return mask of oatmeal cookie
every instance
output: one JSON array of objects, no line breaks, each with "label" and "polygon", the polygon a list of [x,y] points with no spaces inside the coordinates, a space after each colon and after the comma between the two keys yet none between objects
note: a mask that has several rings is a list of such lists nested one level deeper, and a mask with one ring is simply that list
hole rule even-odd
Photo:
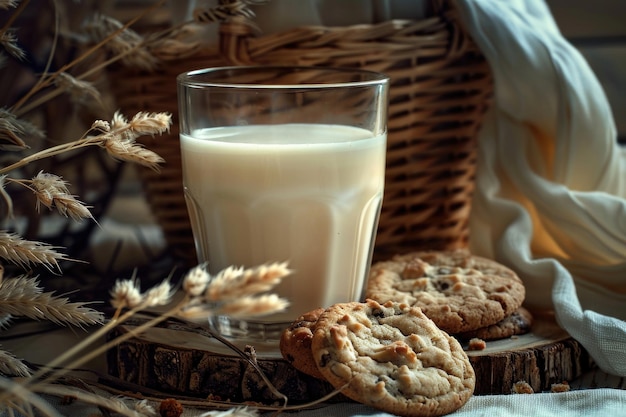
[{"label": "oatmeal cookie", "polygon": [[497,340],[511,337],[512,336],[525,334],[529,332],[533,321],[532,314],[522,306],[514,312],[499,322],[495,324],[472,331],[456,334],[455,336],[462,340],[469,340],[473,338],[479,338],[488,341]]},{"label": "oatmeal cookie", "polygon": [[311,342],[313,334],[312,330],[319,317],[325,309],[319,308],[312,311],[305,313],[299,317],[286,329],[282,332],[279,344],[280,351],[284,359],[288,361],[293,366],[300,371],[316,378],[323,379],[323,378],[314,361],[311,351]]},{"label": "oatmeal cookie", "polygon": [[438,416],[453,412],[466,403],[473,393],[475,386],[475,374],[467,356],[458,341],[441,330],[417,308],[404,304],[392,302],[381,304],[373,300],[368,300],[364,303],[357,302],[337,304],[325,310],[315,325],[311,347],[314,359],[320,371],[329,382],[349,398],[387,412],[401,416]]},{"label": "oatmeal cookie", "polygon": [[451,334],[465,332],[492,325],[510,315],[520,307],[525,298],[525,288],[520,278],[510,269],[494,261],[473,255],[463,249],[454,251],[427,251],[394,256],[391,260],[376,263],[372,266],[365,297],[382,302],[390,300],[418,307],[443,330]]}]

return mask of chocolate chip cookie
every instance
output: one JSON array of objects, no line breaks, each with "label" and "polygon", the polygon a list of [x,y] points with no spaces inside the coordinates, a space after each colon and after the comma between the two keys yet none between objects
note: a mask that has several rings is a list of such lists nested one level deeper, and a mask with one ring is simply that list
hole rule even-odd
[{"label": "chocolate chip cookie", "polygon": [[502,339],[517,335],[527,334],[531,328],[533,320],[532,314],[528,310],[523,307],[519,307],[512,315],[506,317],[498,323],[472,331],[456,334],[454,336],[462,340],[469,340],[473,338],[479,338],[486,341],[490,341]]},{"label": "chocolate chip cookie", "polygon": [[467,402],[475,389],[475,374],[467,356],[458,341],[441,330],[416,307],[394,302],[381,304],[373,300],[368,300],[364,303],[354,302],[334,305],[324,311],[315,325],[311,347],[314,359],[322,375],[335,387],[351,399],[399,416],[438,416],[453,412]]},{"label": "chocolate chip cookie", "polygon": [[325,311],[322,307],[309,312],[305,313],[299,317],[287,328],[282,333],[279,345],[282,356],[293,366],[300,371],[317,378],[324,379],[314,362],[311,350],[311,342],[313,335],[312,330],[320,315]]},{"label": "chocolate chip cookie", "polygon": [[470,331],[489,326],[498,322],[510,315],[520,307],[525,297],[525,288],[520,278],[510,269],[494,261],[473,255],[464,249],[454,251],[432,251],[418,252],[395,256],[391,260],[376,263],[372,267],[366,291],[366,297],[383,303],[390,300],[418,307],[443,330],[451,334]]}]

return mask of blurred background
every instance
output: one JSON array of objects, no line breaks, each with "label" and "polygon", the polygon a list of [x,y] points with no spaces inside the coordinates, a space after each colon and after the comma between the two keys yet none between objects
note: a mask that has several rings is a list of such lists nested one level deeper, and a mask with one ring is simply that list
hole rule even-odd
[{"label": "blurred background", "polygon": [[[33,197],[24,189],[13,190],[17,217],[5,221],[4,228],[16,231],[30,239],[39,239],[67,249],[69,257],[86,261],[63,263],[63,274],[51,273],[47,270],[36,271],[46,282],[45,287],[67,294],[81,288],[79,299],[101,299],[117,278],[126,278],[135,273],[148,285],[169,275],[183,273],[189,262],[172,253],[172,249],[182,249],[167,245],[159,223],[146,199],[145,186],[141,179],[141,168],[110,160],[96,149],[47,160],[23,173],[30,176],[42,168],[60,175],[72,184],[71,191],[91,207],[96,221],[71,222],[53,213],[45,213],[43,220],[35,213]],[[612,109],[620,141],[626,144],[626,41],[626,2],[611,0],[546,0],[563,34],[586,58],[604,88]],[[51,0],[31,0],[15,25],[21,29],[15,33],[28,54],[27,61],[8,60],[0,74],[0,107],[5,107],[26,91],[43,69],[51,47],[55,21]],[[33,149],[79,138],[95,119],[109,119],[118,105],[106,72],[97,72],[90,78],[103,93],[101,103],[88,102],[78,107],[66,97],[58,97],[28,116],[45,127],[48,138],[43,142],[32,145]],[[52,67],[57,70],[69,59],[78,56],[89,47],[81,33],[84,19],[96,13],[107,14],[125,23],[154,2],[147,0],[84,0],[79,2],[67,0],[58,2],[61,26]],[[159,8],[142,18],[135,27],[142,28],[169,24],[171,15],[169,8]],[[11,10],[0,12],[2,25],[10,21]],[[173,0],[165,4],[174,5],[179,11],[182,2]],[[0,162],[7,163],[7,153],[1,153]]]},{"label": "blurred background", "polygon": [[620,142],[626,143],[626,77],[626,26],[624,22],[626,18],[626,2],[611,0],[597,0],[593,1],[579,0],[546,0],[563,34],[586,58],[605,90],[612,108],[615,121],[618,129]]}]

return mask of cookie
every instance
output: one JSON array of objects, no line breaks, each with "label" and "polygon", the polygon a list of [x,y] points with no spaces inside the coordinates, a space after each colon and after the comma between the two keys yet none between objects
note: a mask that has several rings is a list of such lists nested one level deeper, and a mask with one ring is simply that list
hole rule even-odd
[{"label": "cookie", "polygon": [[462,340],[469,340],[473,338],[479,338],[486,341],[489,341],[508,338],[512,336],[525,334],[529,332],[533,321],[532,315],[528,310],[523,307],[520,307],[512,314],[495,324],[472,331],[456,334],[455,336]]},{"label": "cookie", "polygon": [[470,331],[495,324],[511,314],[520,307],[525,297],[525,288],[520,278],[510,269],[494,261],[473,255],[463,249],[454,251],[427,251],[394,256],[391,260],[376,263],[372,266],[365,297],[382,302],[390,300],[417,306],[445,332],[452,334]]},{"label": "cookie", "polygon": [[288,361],[293,366],[300,371],[316,378],[324,379],[314,362],[311,350],[312,331],[313,327],[324,310],[322,307],[306,313],[299,317],[286,329],[282,332],[279,344],[280,351],[284,359]]},{"label": "cookie", "polygon": [[416,307],[394,302],[382,304],[368,299],[365,303],[354,302],[333,305],[324,311],[315,325],[311,347],[314,359],[322,375],[336,388],[349,398],[389,413],[401,416],[437,416],[453,412],[467,402],[475,389],[475,374],[467,356],[458,341],[441,330]]}]

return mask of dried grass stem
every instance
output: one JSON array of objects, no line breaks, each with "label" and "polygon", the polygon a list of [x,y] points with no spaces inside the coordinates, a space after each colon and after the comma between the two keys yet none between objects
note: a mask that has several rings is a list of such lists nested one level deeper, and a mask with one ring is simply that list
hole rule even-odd
[{"label": "dried grass stem", "polygon": [[95,145],[105,147],[112,157],[142,164],[154,169],[163,162],[162,158],[153,152],[138,146],[133,140],[140,136],[160,134],[168,130],[171,124],[171,115],[163,113],[149,113],[141,112],[136,114],[130,122],[118,113],[115,114],[111,126],[106,122],[99,121],[93,124],[101,133],[91,137],[87,133],[82,137],[74,141],[57,145],[29,155],[14,163],[0,169],[0,175],[4,174],[33,162],[56,155]]},{"label": "dried grass stem", "polygon": [[24,0],[20,1],[15,10],[8,18],[4,25],[0,30],[0,32],[5,32],[9,30],[13,25],[16,20],[26,8],[30,2],[30,0]]},{"label": "dried grass stem", "polygon": [[[132,25],[148,14],[164,4],[165,0],[159,0],[145,9],[122,27],[88,49],[75,59],[69,63],[62,66],[55,72],[45,77],[41,77],[40,81],[13,105],[12,110],[18,117],[25,114],[44,103],[61,94],[64,89],[58,88],[26,106],[26,104],[33,96],[44,88],[48,87],[54,83],[54,79],[58,77],[59,74],[67,72],[72,68],[77,65],[102,48],[108,42],[124,30]],[[81,80],[105,67],[111,63],[123,58],[123,56],[118,55],[99,65],[76,77],[76,79]],[[132,49],[126,52],[131,53]],[[27,0],[22,3],[28,3]]]}]

